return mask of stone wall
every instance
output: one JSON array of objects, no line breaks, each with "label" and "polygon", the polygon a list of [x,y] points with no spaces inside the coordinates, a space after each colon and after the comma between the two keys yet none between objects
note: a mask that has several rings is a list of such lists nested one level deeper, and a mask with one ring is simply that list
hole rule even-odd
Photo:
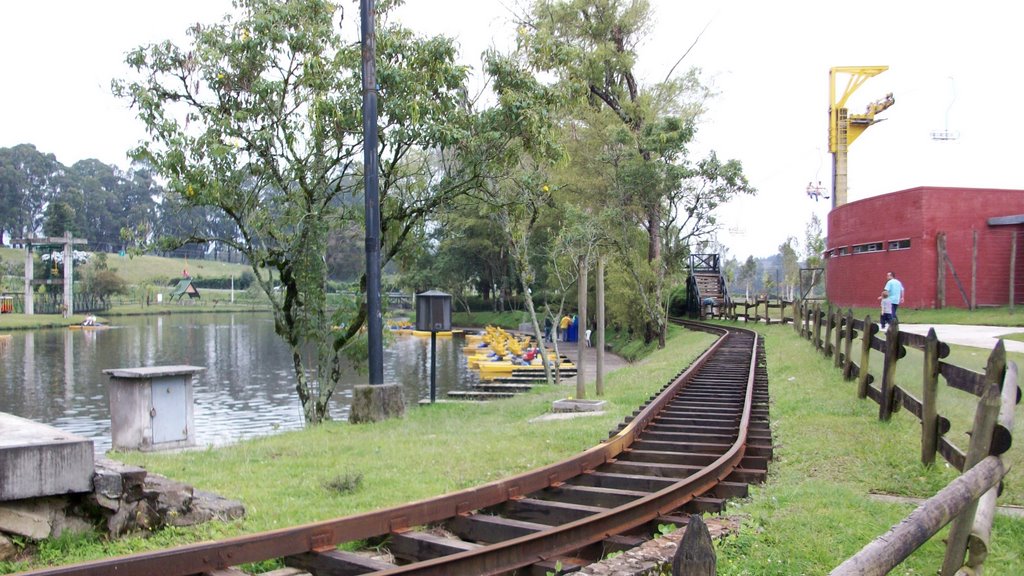
[{"label": "stone wall", "polygon": [[245,510],[242,504],[148,472],[141,468],[100,458],[96,460],[92,492],[0,502],[0,561],[14,557],[18,553],[9,536],[18,536],[37,541],[57,537],[66,532],[76,533],[98,530],[113,538],[135,532],[156,530],[166,526],[189,526],[213,520],[227,521],[244,517]]}]

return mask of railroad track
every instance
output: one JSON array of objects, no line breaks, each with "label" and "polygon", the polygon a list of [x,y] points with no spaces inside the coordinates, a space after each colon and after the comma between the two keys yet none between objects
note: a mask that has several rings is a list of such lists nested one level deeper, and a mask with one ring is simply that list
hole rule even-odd
[{"label": "railroad track", "polygon": [[[661,523],[685,524],[690,512],[721,512],[727,498],[745,495],[748,484],[764,481],[772,451],[768,417],[767,375],[761,341],[753,331],[678,321],[690,328],[718,333],[720,337],[695,363],[675,377],[601,443],[570,459],[485,485],[397,507],[280,530],[32,572],[36,575],[243,575],[236,566],[271,559],[283,559],[288,574],[341,575],[374,574],[563,574],[649,539]],[[360,543],[387,550],[387,556],[338,549],[342,543]]]}]

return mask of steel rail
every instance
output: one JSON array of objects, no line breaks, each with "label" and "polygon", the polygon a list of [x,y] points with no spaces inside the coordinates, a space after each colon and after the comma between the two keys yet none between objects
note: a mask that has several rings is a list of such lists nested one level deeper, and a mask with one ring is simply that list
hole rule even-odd
[{"label": "steel rail", "polygon": [[727,451],[707,466],[669,486],[625,504],[537,532],[457,553],[373,572],[377,574],[499,574],[563,555],[664,516],[715,487],[738,468],[746,452],[758,356],[758,335],[743,328],[724,328],[689,322],[679,322],[690,327],[719,334],[719,338],[702,355],[649,402],[611,438],[569,459],[484,485],[386,509],[260,533],[60,567],[25,573],[37,576],[65,575],[86,576],[113,574],[136,576],[163,574],[171,576],[207,573],[246,563],[334,550],[339,544],[408,531],[414,527],[428,525],[523,498],[529,494],[549,488],[562,486],[565,482],[617,461],[696,375],[723,349],[733,333],[744,333],[751,336],[745,394],[736,438]]}]

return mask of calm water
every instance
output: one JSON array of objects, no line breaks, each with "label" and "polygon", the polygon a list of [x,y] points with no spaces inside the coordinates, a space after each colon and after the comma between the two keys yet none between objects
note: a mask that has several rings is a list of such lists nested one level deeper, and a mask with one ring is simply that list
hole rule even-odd
[{"label": "calm water", "polygon": [[[217,445],[303,426],[301,409],[296,395],[290,353],[274,331],[270,315],[222,314],[148,316],[117,318],[114,328],[98,331],[56,329],[12,332],[10,341],[0,343],[0,411],[48,424],[94,440],[98,454],[109,449],[111,443],[106,369],[185,364],[207,368],[194,379],[195,438],[198,446]],[[408,409],[429,396],[430,370],[430,339],[400,335],[384,352],[385,381],[403,384]],[[462,339],[437,339],[437,398],[443,398],[448,390],[468,389],[477,376],[465,366],[461,353]],[[333,419],[347,419],[353,384],[367,384],[367,376],[350,369],[332,398],[331,412]]]}]

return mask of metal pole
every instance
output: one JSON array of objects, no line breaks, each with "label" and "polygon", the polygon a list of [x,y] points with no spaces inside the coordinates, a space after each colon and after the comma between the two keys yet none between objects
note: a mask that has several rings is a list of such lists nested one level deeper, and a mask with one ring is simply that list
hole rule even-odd
[{"label": "metal pole", "polygon": [[436,393],[436,338],[437,332],[431,329],[431,362],[430,385],[430,402],[431,404],[435,403]]},{"label": "metal pole", "polygon": [[361,55],[362,71],[364,145],[364,185],[366,230],[365,235],[368,345],[369,385],[383,384],[383,345],[380,288],[380,216],[377,148],[378,144],[377,125],[377,82],[375,60],[376,47],[375,24],[375,0],[360,0],[362,45]]}]

